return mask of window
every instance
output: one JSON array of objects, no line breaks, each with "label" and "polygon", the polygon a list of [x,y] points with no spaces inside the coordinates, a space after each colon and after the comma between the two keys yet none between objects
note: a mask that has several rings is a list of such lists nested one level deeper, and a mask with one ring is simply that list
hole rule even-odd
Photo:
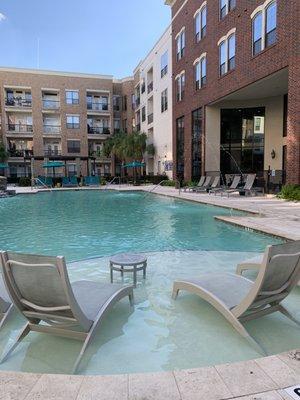
[{"label": "window", "polygon": [[222,19],[231,11],[236,7],[236,0],[220,0],[220,19]]},{"label": "window", "polygon": [[286,137],[287,135],[288,117],[288,94],[285,94],[283,98],[283,137]]},{"label": "window", "polygon": [[206,3],[204,3],[204,5],[199,9],[195,15],[194,20],[195,18],[195,36],[196,42],[198,42],[205,37],[206,33],[206,23],[207,17],[206,19],[207,13]]},{"label": "window", "polygon": [[67,128],[70,129],[79,129],[80,125],[80,121],[79,116],[73,115],[68,115],[67,118]]},{"label": "window", "polygon": [[161,78],[162,78],[167,74],[168,70],[168,51],[166,51],[161,57]]},{"label": "window", "polygon": [[113,110],[117,112],[121,110],[121,97],[117,95],[113,97]]},{"label": "window", "polygon": [[166,111],[167,111],[168,107],[168,89],[165,89],[161,94],[161,111],[162,113]]},{"label": "window", "polygon": [[68,153],[80,153],[80,141],[78,140],[68,140],[67,143],[67,149]]},{"label": "window", "polygon": [[195,62],[195,80],[196,90],[198,90],[203,87],[206,83],[206,56],[204,55],[205,56],[201,56],[200,59]]},{"label": "window", "polygon": [[75,164],[67,164],[68,176],[69,177],[76,176],[77,174],[77,165]]},{"label": "window", "polygon": [[220,76],[221,76],[234,69],[235,67],[235,60],[236,44],[235,33],[231,33],[226,36],[219,41],[219,70]]},{"label": "window", "polygon": [[182,101],[184,97],[185,81],[185,72],[183,72],[178,76],[176,78],[176,97],[177,101]]},{"label": "window", "polygon": [[183,58],[185,50],[185,29],[183,28],[181,32],[177,35],[176,39],[177,57],[177,61]]},{"label": "window", "polygon": [[256,14],[257,15],[253,18],[252,25],[253,45],[253,55],[255,55],[259,53],[262,49],[262,12],[260,12]]},{"label": "window", "polygon": [[201,157],[202,153],[201,149],[202,141],[201,143],[202,129],[202,109],[200,108],[192,111],[192,179],[197,181],[200,177],[201,173]]},{"label": "window", "polygon": [[127,95],[124,95],[123,98],[123,111],[127,111]]},{"label": "window", "polygon": [[145,78],[142,78],[141,88],[141,92],[142,94],[145,93],[145,86],[146,86],[145,82]]},{"label": "window", "polygon": [[114,119],[114,133],[119,133],[121,130],[121,120],[119,119]]},{"label": "window", "polygon": [[183,178],[184,176],[184,117],[183,117],[176,119],[176,175]]},{"label": "window", "polygon": [[142,107],[142,122],[145,122],[146,118],[146,107],[144,107],[146,106]]},{"label": "window", "polygon": [[79,93],[78,91],[68,90],[66,92],[66,104],[72,104],[70,105],[79,104]]},{"label": "window", "polygon": [[276,1],[271,1],[267,0],[264,5],[257,8],[252,14],[252,51],[254,56],[259,53],[266,48],[276,43],[277,33],[277,6]]}]

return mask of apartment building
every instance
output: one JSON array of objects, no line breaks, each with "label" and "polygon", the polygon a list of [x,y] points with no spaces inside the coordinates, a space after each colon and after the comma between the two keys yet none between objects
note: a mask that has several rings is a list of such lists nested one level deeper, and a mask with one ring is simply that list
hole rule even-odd
[{"label": "apartment building", "polygon": [[173,163],[172,134],[172,37],[171,26],[164,33],[146,57],[139,63],[134,72],[135,97],[136,107],[135,113],[136,129],[146,133],[148,138],[148,150],[146,156],[146,168],[148,174],[157,175],[165,174],[172,178]]},{"label": "apartment building", "polygon": [[174,176],[182,176],[185,180],[196,179],[205,172],[209,174],[228,173],[255,172],[262,184],[269,179],[275,186],[283,182],[300,183],[300,92],[299,87],[300,73],[299,44],[300,4],[299,0],[214,0],[210,1],[194,0],[167,0],[166,2],[172,9],[172,53],[173,75],[173,138]]},{"label": "apartment building", "polygon": [[[133,91],[133,78],[115,82],[112,76],[108,76],[6,68],[0,68],[0,90],[1,132],[3,141],[9,154],[7,175],[11,178],[25,176],[29,176],[33,168],[35,175],[46,175],[43,166],[46,161],[63,161],[65,166],[57,170],[54,174],[64,176],[97,174],[102,175],[109,175],[114,174],[114,161],[104,155],[102,151],[104,141],[114,133],[120,130],[125,120],[128,126],[132,126],[132,113],[131,100],[126,108],[124,103],[126,96],[130,96]],[[51,175],[53,172],[51,168],[46,174]]]}]

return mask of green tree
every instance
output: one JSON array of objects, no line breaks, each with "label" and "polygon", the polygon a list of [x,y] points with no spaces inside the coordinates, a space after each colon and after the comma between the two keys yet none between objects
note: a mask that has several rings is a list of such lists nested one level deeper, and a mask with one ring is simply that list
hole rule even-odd
[{"label": "green tree", "polygon": [[4,163],[5,162],[6,162],[9,157],[5,147],[3,143],[4,142],[0,142],[0,162]]}]

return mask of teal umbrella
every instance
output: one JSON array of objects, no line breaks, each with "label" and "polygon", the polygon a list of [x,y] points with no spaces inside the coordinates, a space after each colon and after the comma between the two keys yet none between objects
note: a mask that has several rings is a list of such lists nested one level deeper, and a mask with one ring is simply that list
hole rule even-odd
[{"label": "teal umbrella", "polygon": [[141,167],[145,166],[145,163],[141,162],[134,161],[134,162],[129,163],[122,166],[122,168],[132,168]]},{"label": "teal umbrella", "polygon": [[2,163],[0,163],[0,169],[4,169],[8,168],[8,164]]}]

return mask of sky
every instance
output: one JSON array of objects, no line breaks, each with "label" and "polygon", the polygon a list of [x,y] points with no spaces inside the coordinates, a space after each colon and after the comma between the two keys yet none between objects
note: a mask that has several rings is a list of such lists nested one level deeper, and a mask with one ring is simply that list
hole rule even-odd
[{"label": "sky", "polygon": [[170,22],[170,8],[164,4],[164,0],[15,0],[0,0],[0,66],[5,67],[35,68],[65,71],[114,75],[117,78],[130,76],[140,60],[144,58],[167,27]]}]

